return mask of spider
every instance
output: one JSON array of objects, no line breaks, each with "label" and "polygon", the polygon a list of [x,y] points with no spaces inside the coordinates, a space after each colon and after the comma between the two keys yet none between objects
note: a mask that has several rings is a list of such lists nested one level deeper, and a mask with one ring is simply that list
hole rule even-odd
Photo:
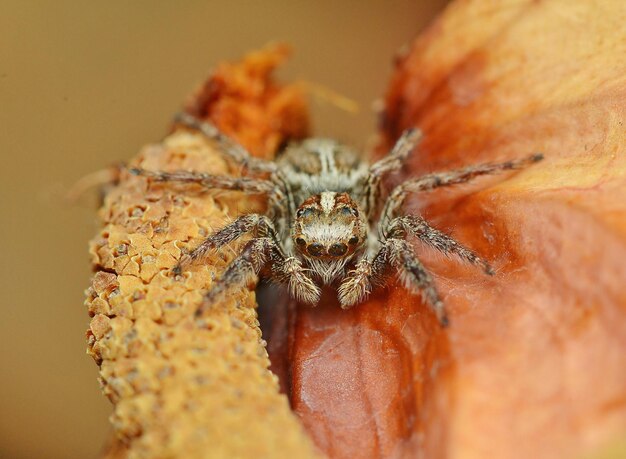
[{"label": "spider", "polygon": [[162,182],[196,183],[208,189],[236,190],[266,196],[268,205],[266,214],[248,214],[240,216],[220,230],[210,236],[188,255],[184,256],[174,270],[177,275],[189,264],[245,235],[252,236],[212,288],[205,294],[203,303],[196,312],[198,316],[228,289],[245,283],[254,275],[260,274],[274,281],[286,284],[291,295],[301,302],[314,305],[319,301],[322,285],[335,285],[341,307],[347,309],[363,301],[375,287],[385,285],[394,272],[410,292],[420,293],[434,311],[440,323],[445,326],[448,320],[444,304],[430,274],[418,258],[407,238],[414,237],[446,255],[453,254],[493,275],[494,271],[489,263],[451,237],[432,227],[419,215],[402,213],[403,203],[408,195],[467,182],[478,176],[523,168],[542,159],[541,153],[506,162],[476,165],[453,171],[434,173],[407,180],[395,187],[385,201],[381,202],[383,176],[399,169],[423,136],[418,129],[409,129],[403,133],[387,156],[368,166],[352,148],[329,139],[311,138],[287,146],[274,162],[254,158],[242,147],[221,132],[213,125],[182,112],[175,119],[176,124],[200,132],[218,144],[223,154],[246,171],[243,177],[219,176],[187,171],[169,172],[130,169],[131,173]]}]

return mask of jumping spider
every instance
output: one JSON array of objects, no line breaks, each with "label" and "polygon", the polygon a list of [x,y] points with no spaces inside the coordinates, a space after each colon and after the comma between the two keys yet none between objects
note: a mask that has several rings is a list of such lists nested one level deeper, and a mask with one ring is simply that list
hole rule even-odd
[{"label": "jumping spider", "polygon": [[332,140],[312,138],[288,146],[274,162],[254,158],[242,147],[224,135],[214,126],[183,113],[177,116],[177,124],[200,132],[218,143],[223,154],[246,170],[248,176],[240,177],[218,176],[195,172],[180,171],[171,173],[132,168],[131,173],[166,182],[197,183],[208,189],[234,190],[267,196],[268,210],[266,215],[252,214],[242,215],[209,237],[181,261],[174,271],[178,273],[187,265],[247,234],[253,235],[213,287],[198,310],[198,315],[228,288],[245,283],[253,274],[261,274],[277,282],[287,284],[290,294],[302,302],[314,305],[319,301],[321,291],[319,285],[336,285],[341,308],[349,308],[363,301],[375,286],[383,286],[394,272],[398,274],[403,284],[414,293],[420,292],[433,309],[442,326],[447,324],[446,310],[431,276],[417,257],[407,238],[411,236],[446,254],[453,254],[483,269],[486,274],[493,275],[494,271],[487,262],[449,236],[432,227],[420,215],[407,215],[402,212],[403,203],[409,194],[467,182],[475,177],[525,167],[542,159],[540,154],[501,163],[476,165],[457,170],[430,174],[408,180],[395,187],[381,207],[381,182],[384,175],[399,169],[420,140],[421,134],[416,128],[405,131],[387,156],[371,165],[366,164],[353,150]]}]

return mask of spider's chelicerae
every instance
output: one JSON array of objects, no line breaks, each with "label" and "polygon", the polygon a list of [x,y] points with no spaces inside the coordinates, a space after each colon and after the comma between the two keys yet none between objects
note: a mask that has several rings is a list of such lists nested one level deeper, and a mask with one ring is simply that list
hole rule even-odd
[{"label": "spider's chelicerae", "polygon": [[174,271],[179,273],[188,264],[246,235],[252,236],[206,296],[198,314],[229,288],[246,283],[252,275],[260,273],[270,279],[287,285],[291,295],[305,303],[316,304],[320,297],[320,285],[335,285],[342,308],[349,308],[363,301],[375,286],[382,286],[396,273],[409,291],[421,292],[443,326],[447,323],[445,308],[431,276],[417,257],[407,238],[414,237],[445,254],[453,254],[481,268],[488,275],[495,273],[487,262],[449,236],[430,226],[421,216],[403,213],[403,203],[409,194],[464,183],[478,176],[525,167],[542,159],[540,154],[501,163],[476,165],[457,170],[430,174],[408,180],[400,184],[382,201],[381,181],[385,174],[399,170],[422,135],[417,129],[406,130],[386,157],[368,166],[354,150],[332,140],[312,138],[290,145],[272,162],[251,157],[245,149],[224,135],[214,126],[186,114],[176,117],[179,124],[201,132],[218,143],[223,154],[242,167],[247,172],[245,177],[218,176],[189,171],[167,172],[132,169],[132,173],[160,181],[195,183],[210,189],[234,190],[266,196],[268,204],[266,215],[254,214],[242,215],[209,237],[181,261]]}]

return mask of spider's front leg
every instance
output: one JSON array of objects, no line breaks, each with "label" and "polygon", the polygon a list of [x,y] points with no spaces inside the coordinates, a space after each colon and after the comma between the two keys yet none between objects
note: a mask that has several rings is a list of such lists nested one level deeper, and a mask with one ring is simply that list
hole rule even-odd
[{"label": "spider's front leg", "polygon": [[257,238],[269,238],[278,244],[278,240],[275,228],[272,222],[267,216],[258,214],[248,214],[239,217],[225,227],[208,237],[197,247],[190,253],[182,258],[172,271],[176,274],[180,274],[184,267],[195,261],[203,258],[210,252],[215,251],[247,234],[252,234]]},{"label": "spider's front leg", "polygon": [[272,255],[276,247],[275,243],[271,238],[265,237],[253,239],[246,243],[240,255],[235,258],[228,267],[222,276],[205,296],[201,305],[196,311],[196,317],[200,316],[226,291],[232,287],[242,285],[250,281],[250,278],[258,273]]},{"label": "spider's front leg", "polygon": [[481,267],[486,274],[491,275],[496,273],[489,263],[451,237],[440,231],[432,227],[425,221],[423,217],[416,215],[406,215],[393,219],[389,224],[385,233],[393,237],[405,238],[410,235],[416,237],[426,244],[447,256],[452,254],[474,265]]},{"label": "spider's front leg", "polygon": [[294,257],[286,257],[279,243],[271,237],[259,237],[251,240],[245,245],[241,253],[230,264],[223,275],[205,296],[203,302],[196,312],[196,316],[200,316],[207,309],[223,294],[229,289],[247,283],[253,275],[257,275],[265,265],[271,264],[272,279],[288,284],[291,294],[302,301],[314,304],[319,300],[320,290],[306,273],[299,260]]},{"label": "spider's front leg", "polygon": [[395,264],[401,279],[409,290],[416,291],[421,291],[427,301],[434,310],[441,324],[447,326],[448,320],[444,305],[440,298],[431,276],[417,257],[410,245],[405,239],[409,236],[413,236],[433,248],[446,255],[454,255],[476,266],[481,267],[486,274],[494,276],[495,272],[489,263],[451,237],[429,225],[420,215],[406,215],[392,219],[383,231],[386,240],[384,248],[388,246],[388,259]]},{"label": "spider's front leg", "polygon": [[402,239],[390,238],[386,243],[389,247],[389,255],[390,263],[396,267],[399,276],[406,289],[414,293],[421,293],[423,297],[433,310],[438,320],[442,326],[447,326],[449,322],[444,304],[436,288],[432,277],[418,258],[413,249],[407,241]]},{"label": "spider's front leg", "polygon": [[391,237],[384,241],[380,249],[371,261],[366,258],[359,261],[354,270],[350,271],[340,286],[338,291],[341,307],[347,309],[363,301],[369,294],[373,285],[382,284],[391,271],[396,272],[407,289],[415,293],[420,292],[428,303],[433,309],[441,325],[446,327],[448,320],[444,305],[438,293],[431,276],[420,261],[407,241],[396,237]]}]

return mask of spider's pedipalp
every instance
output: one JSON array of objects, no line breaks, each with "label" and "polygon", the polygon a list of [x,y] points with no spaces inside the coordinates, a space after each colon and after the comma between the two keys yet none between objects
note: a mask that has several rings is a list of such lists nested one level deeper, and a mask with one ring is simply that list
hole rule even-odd
[{"label": "spider's pedipalp", "polygon": [[321,294],[321,290],[306,273],[307,270],[303,266],[300,260],[295,257],[287,257],[277,268],[274,273],[274,278],[281,282],[287,283],[290,294],[298,300],[304,303],[315,306],[318,302]]},{"label": "spider's pedipalp", "polygon": [[338,296],[340,304],[343,309],[348,309],[357,304],[365,300],[371,292],[372,288],[372,282],[373,268],[372,264],[368,259],[364,258],[357,263],[354,269],[349,271],[340,285],[338,289]]}]

